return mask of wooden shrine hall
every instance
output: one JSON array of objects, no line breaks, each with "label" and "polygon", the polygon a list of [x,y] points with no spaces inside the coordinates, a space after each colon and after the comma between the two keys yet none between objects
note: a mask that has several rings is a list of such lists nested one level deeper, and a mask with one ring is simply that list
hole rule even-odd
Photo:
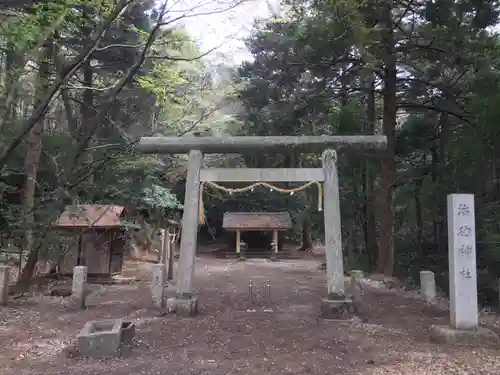
[{"label": "wooden shrine hall", "polygon": [[89,205],[68,206],[52,227],[56,230],[63,230],[77,237],[77,241],[70,241],[70,245],[61,251],[61,258],[58,262],[61,274],[68,275],[72,274],[75,266],[82,265],[87,266],[89,276],[109,277],[119,274],[122,270],[123,258],[128,245],[128,239],[123,218],[125,214],[125,207],[116,205]]},{"label": "wooden shrine hall", "polygon": [[236,233],[235,249],[237,258],[241,259],[245,259],[244,249],[241,248],[241,232],[251,232],[262,231],[260,232],[272,231],[271,254],[271,259],[275,260],[277,257],[279,249],[278,233],[288,230],[292,228],[292,223],[290,214],[287,212],[268,213],[264,212],[225,212],[223,219],[223,229]]}]

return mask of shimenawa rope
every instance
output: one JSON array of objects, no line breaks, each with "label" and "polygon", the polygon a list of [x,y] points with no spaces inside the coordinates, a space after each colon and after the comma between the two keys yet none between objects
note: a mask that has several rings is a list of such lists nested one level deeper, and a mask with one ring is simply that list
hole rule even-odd
[{"label": "shimenawa rope", "polygon": [[297,192],[301,191],[309,187],[309,186],[316,185],[318,190],[318,211],[322,211],[323,201],[323,193],[321,184],[317,181],[312,181],[298,187],[290,189],[280,188],[265,182],[258,182],[242,188],[228,188],[209,181],[201,182],[200,188],[199,207],[199,224],[202,225],[205,223],[205,216],[203,198],[203,191],[205,186],[209,186],[218,190],[220,190],[230,194],[236,193],[240,193],[245,192],[250,190],[253,191],[255,187],[263,186],[268,188],[272,191],[276,191],[282,193],[286,193],[292,195]]}]

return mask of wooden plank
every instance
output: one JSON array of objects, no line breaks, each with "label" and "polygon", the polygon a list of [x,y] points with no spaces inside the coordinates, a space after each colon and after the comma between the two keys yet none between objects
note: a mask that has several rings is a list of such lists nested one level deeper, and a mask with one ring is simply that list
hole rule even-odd
[{"label": "wooden plank", "polygon": [[384,151],[387,146],[387,137],[382,135],[359,135],[357,136],[236,136],[232,137],[222,136],[196,137],[192,136],[180,137],[142,137],[136,148],[141,152],[150,154],[154,153],[165,154],[187,153],[191,150],[198,150],[204,153],[240,153],[260,151],[287,151],[294,150],[298,152],[321,152],[329,147],[339,151]]},{"label": "wooden plank", "polygon": [[324,181],[324,173],[322,168],[267,168],[263,169],[255,168],[214,168],[210,169],[202,169],[200,172],[200,181],[225,182],[295,182]]}]

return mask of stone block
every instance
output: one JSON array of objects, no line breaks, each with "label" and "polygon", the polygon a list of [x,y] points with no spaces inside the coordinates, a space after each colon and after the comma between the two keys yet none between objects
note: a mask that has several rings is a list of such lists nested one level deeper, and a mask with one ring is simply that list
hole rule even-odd
[{"label": "stone block", "polygon": [[436,291],[435,276],[432,271],[421,271],[420,274],[421,294],[426,302],[434,302],[436,299]]},{"label": "stone block", "polygon": [[479,327],[471,329],[459,329],[446,325],[435,325],[431,327],[430,336],[432,341],[442,344],[446,344],[468,346],[487,346],[500,347],[500,339],[498,335],[490,329],[483,327]]},{"label": "stone block", "polygon": [[345,319],[354,313],[355,308],[353,299],[334,297],[328,296],[330,297],[323,298],[321,304],[321,311],[324,318],[331,319]]},{"label": "stone block", "polygon": [[93,321],[87,322],[76,338],[76,344],[78,355],[86,357],[104,357],[115,356],[119,354],[120,345],[122,338],[122,333],[123,319],[113,319],[111,320]]},{"label": "stone block", "polygon": [[361,270],[351,270],[350,272],[350,276],[354,276],[356,279],[360,279],[364,278],[364,272]]},{"label": "stone block", "polygon": [[198,312],[198,296],[191,296],[187,297],[183,296],[176,296],[167,299],[167,313],[175,313],[179,316],[190,317],[196,316]]}]

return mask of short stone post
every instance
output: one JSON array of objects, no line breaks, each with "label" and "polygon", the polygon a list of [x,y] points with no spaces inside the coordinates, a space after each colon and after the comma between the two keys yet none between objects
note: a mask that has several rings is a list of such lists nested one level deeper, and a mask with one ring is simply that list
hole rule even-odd
[{"label": "short stone post", "polygon": [[165,264],[154,264],[152,271],[152,282],[151,286],[152,300],[154,307],[162,309],[164,306],[164,302],[165,294],[164,296],[165,276]]},{"label": "short stone post", "polygon": [[241,232],[238,230],[236,230],[236,239],[235,243],[236,249],[236,258],[239,259],[241,258]]},{"label": "short stone post", "polygon": [[81,309],[86,308],[87,286],[87,273],[88,269],[84,266],[77,266],[73,268],[72,291],[72,299],[76,308]]},{"label": "short stone post", "polygon": [[174,245],[173,241],[174,237],[170,232],[171,231],[167,230],[165,246],[165,251],[166,257],[164,260],[165,267],[166,273],[166,280],[172,280],[173,278],[174,258],[174,254],[173,249]]},{"label": "short stone post", "polygon": [[452,343],[465,345],[500,344],[500,339],[493,331],[478,326],[477,276],[476,261],[474,194],[450,194],[447,198],[448,230],[450,309],[450,326],[432,326],[431,331],[431,338],[437,342]]},{"label": "short stone post", "polygon": [[436,292],[435,277],[434,272],[425,270],[420,272],[420,278],[421,294],[426,302],[430,303],[435,302],[436,298]]},{"label": "short stone post", "polygon": [[0,305],[7,305],[8,301],[9,286],[10,276],[10,267],[5,265],[1,265],[0,268]]},{"label": "short stone post", "polygon": [[168,241],[168,240],[165,229],[160,229],[160,242],[159,261],[161,263],[165,263],[166,256],[165,251],[166,247],[165,246],[166,241]]}]

